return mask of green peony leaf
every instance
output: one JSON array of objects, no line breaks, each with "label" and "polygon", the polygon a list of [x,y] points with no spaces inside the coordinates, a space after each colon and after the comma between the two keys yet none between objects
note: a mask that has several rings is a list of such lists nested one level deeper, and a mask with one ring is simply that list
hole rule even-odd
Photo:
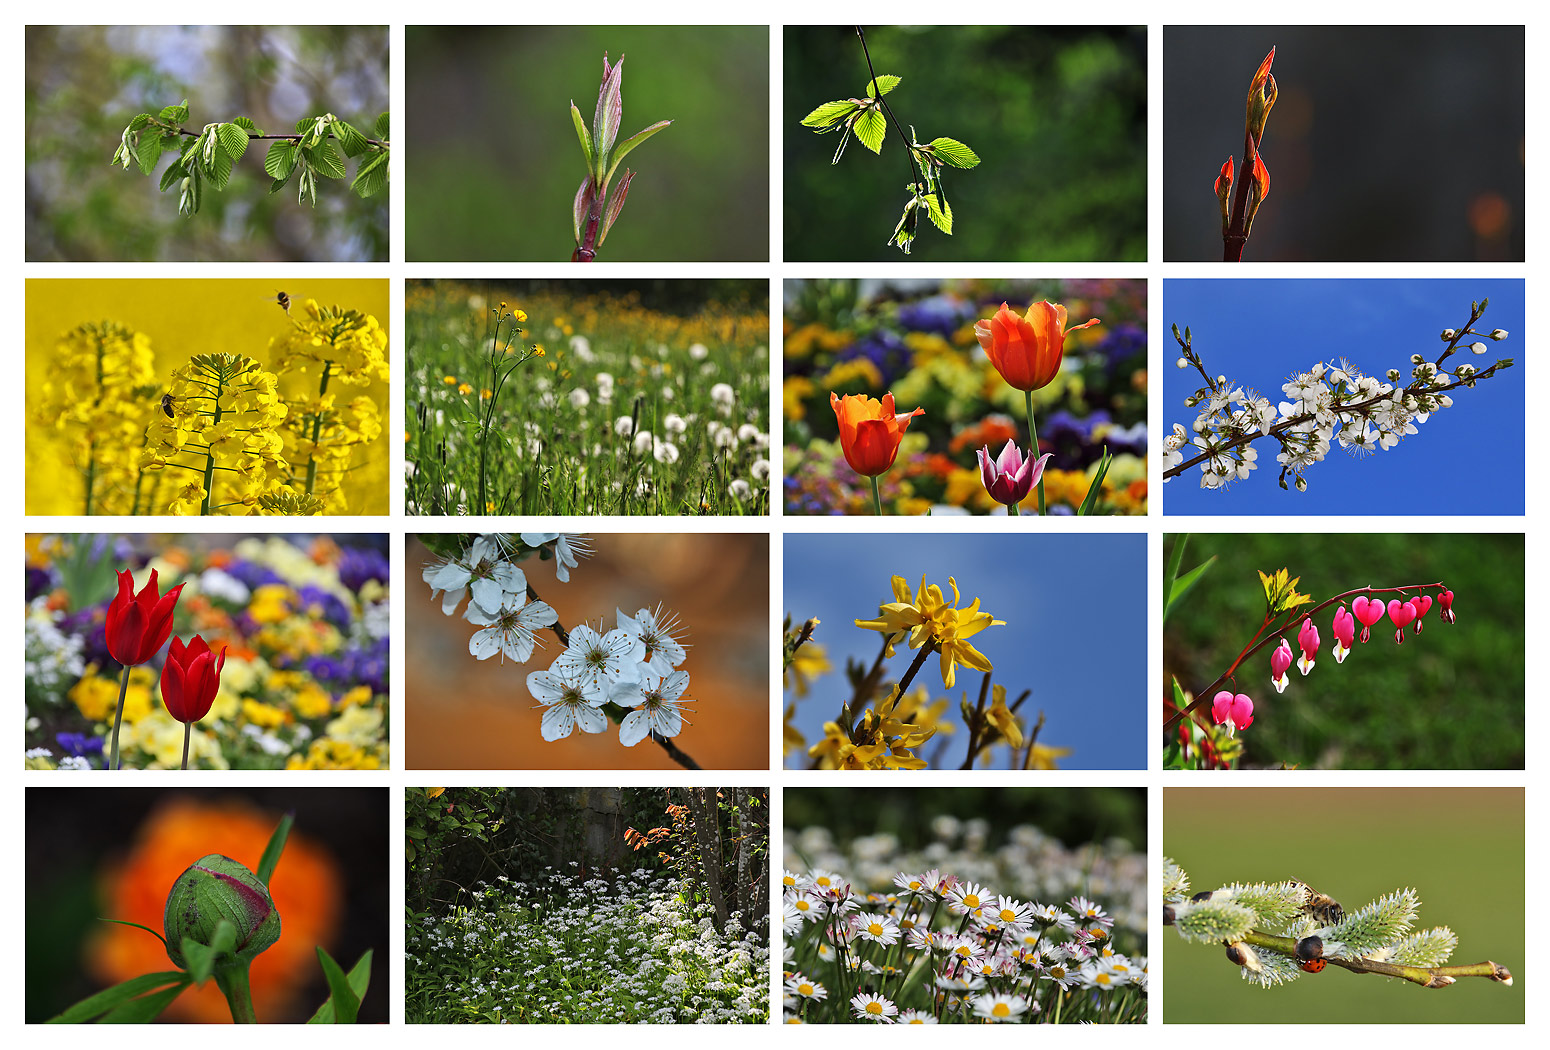
[{"label": "green peony leaf", "polygon": [[[332,994],[324,1007],[332,1003],[333,1023],[354,1024],[359,1011],[360,996],[335,960],[319,945],[315,949]],[[369,977],[369,953],[363,958]],[[359,962],[355,970],[361,969]]]},{"label": "green peony leaf", "polygon": [[62,1023],[66,1024],[85,1023],[126,1002],[151,991],[173,985],[179,992],[189,984],[189,975],[179,969],[147,974],[127,980],[84,999],[49,1020],[50,1024]]},{"label": "green peony leaf", "polygon": [[[371,963],[373,955],[372,950],[367,950],[348,974],[346,979],[349,989],[353,994],[358,1005],[359,1001],[363,1000],[369,985]],[[331,994],[330,998],[323,1003],[308,1022],[309,1024],[336,1023],[337,1013],[335,1002],[335,995]],[[328,954],[319,946],[317,950],[321,962]],[[332,991],[333,983],[330,977],[330,986]]]}]

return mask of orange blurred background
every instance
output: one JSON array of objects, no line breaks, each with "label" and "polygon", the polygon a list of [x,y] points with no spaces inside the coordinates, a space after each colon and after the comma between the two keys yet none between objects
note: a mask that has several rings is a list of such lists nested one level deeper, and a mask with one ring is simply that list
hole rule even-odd
[{"label": "orange blurred background", "polygon": [[[643,606],[677,615],[682,627],[674,636],[687,643],[687,658],[679,668],[690,673],[685,729],[672,742],[706,769],[767,769],[769,764],[769,548],[766,534],[589,534],[595,553],[570,572],[569,583],[557,582],[554,562],[530,557],[520,563],[534,592],[558,612],[560,626],[570,629],[583,622],[613,628],[616,608],[633,617]],[[617,725],[595,735],[576,732],[553,743],[540,737],[540,711],[526,688],[527,675],[550,666],[563,649],[547,628],[537,636],[543,647],[525,665],[503,664],[499,655],[482,662],[469,655],[468,642],[478,628],[463,618],[466,601],[454,616],[444,616],[420,573],[434,557],[412,534],[407,540],[406,575],[410,589],[406,607],[406,764],[411,769],[655,769],[679,767],[660,746],[647,739],[631,749],[620,744]]]}]

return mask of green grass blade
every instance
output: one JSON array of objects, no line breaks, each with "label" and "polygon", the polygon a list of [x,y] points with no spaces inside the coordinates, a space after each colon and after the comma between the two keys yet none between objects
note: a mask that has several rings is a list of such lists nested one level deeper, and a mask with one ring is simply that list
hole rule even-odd
[{"label": "green grass blade", "polygon": [[260,881],[267,887],[283,852],[290,831],[294,823],[294,813],[287,813],[281,820],[265,848],[255,873]]}]

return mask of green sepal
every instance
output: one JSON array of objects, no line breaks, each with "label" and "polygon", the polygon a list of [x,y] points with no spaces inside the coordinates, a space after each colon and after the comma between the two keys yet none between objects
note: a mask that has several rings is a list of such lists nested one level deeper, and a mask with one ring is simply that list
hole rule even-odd
[{"label": "green sepal", "polygon": [[287,139],[274,141],[269,149],[264,162],[264,169],[271,177],[279,181],[281,186],[289,178],[295,167],[298,152],[295,141]]},{"label": "green sepal", "polygon": [[887,121],[879,110],[873,108],[862,114],[854,121],[853,128],[856,139],[873,152],[879,155],[887,130]]},{"label": "green sepal", "polygon": [[231,922],[223,919],[217,923],[209,945],[202,944],[187,936],[182,938],[180,948],[189,973],[196,985],[202,986],[212,975],[220,956],[234,951],[236,942],[236,929]]},{"label": "green sepal", "polygon": [[649,126],[617,144],[602,182],[603,192],[607,193],[609,184],[622,159],[636,147],[658,132],[671,124],[672,120],[664,120]]},{"label": "green sepal", "polygon": [[71,1024],[88,1022],[122,1004],[146,993],[170,985],[176,986],[180,990],[191,982],[188,974],[181,970],[174,970],[145,974],[122,982],[77,1002],[46,1022],[52,1024]]},{"label": "green sepal", "polygon": [[1077,512],[1078,516],[1085,516],[1091,513],[1101,495],[1103,481],[1113,460],[1105,445],[1103,449],[1098,469],[1086,495]]},{"label": "green sepal", "polygon": [[163,943],[164,949],[166,946],[166,941],[162,934],[147,926],[127,920],[111,919],[103,919],[102,921],[128,926],[142,930],[151,934]]},{"label": "green sepal", "polygon": [[578,108],[572,100],[570,109],[573,120],[584,155],[589,173],[595,170],[595,160],[590,133]]},{"label": "green sepal", "polygon": [[348,976],[320,944],[315,950],[331,991],[329,998],[307,1023],[328,1023],[351,1024],[356,1022],[360,1003],[369,980],[371,952],[367,951]]},{"label": "green sepal", "polygon": [[856,102],[849,100],[834,100],[823,104],[813,110],[800,121],[801,125],[818,129],[822,132],[833,129],[841,121],[847,118],[859,108]]},{"label": "green sepal", "polygon": [[966,145],[954,139],[946,137],[938,137],[926,145],[944,162],[958,168],[972,168],[980,164],[980,158]]},{"label": "green sepal", "polygon": [[867,84],[867,95],[874,98],[891,91],[901,82],[902,78],[898,76],[884,74],[876,76],[874,80],[869,80]]},{"label": "green sepal", "polygon": [[286,813],[281,819],[267,844],[254,873],[259,880],[267,886],[270,882],[287,842],[289,834],[294,824],[294,813]]}]

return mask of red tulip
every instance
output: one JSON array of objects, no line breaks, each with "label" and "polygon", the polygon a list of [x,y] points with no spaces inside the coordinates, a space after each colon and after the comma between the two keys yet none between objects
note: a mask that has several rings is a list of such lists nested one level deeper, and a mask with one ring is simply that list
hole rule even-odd
[{"label": "red tulip", "polygon": [[887,472],[893,465],[903,436],[913,417],[924,413],[924,409],[918,408],[908,414],[896,414],[893,395],[886,393],[880,402],[865,395],[846,395],[843,399],[831,391],[831,406],[836,414],[842,450],[849,465],[860,475],[874,477]]},{"label": "red tulip", "polygon": [[189,723],[197,722],[208,713],[219,688],[226,649],[224,645],[217,658],[200,635],[195,635],[186,648],[178,638],[173,638],[160,680],[162,697],[168,713],[180,722]]},{"label": "red tulip", "polygon": [[974,327],[975,334],[995,369],[1010,386],[1026,392],[1042,388],[1053,380],[1060,370],[1065,337],[1069,332],[1099,324],[1099,319],[1094,318],[1082,324],[1067,328],[1067,311],[1063,305],[1038,302],[1031,305],[1025,316],[1019,316],[1004,303],[994,317],[979,321]]},{"label": "red tulip", "polygon": [[109,607],[106,619],[105,638],[109,653],[121,664],[127,667],[147,662],[162,648],[171,633],[173,616],[183,585],[173,588],[163,595],[159,593],[157,571],[153,568],[148,582],[138,595],[134,594],[132,574],[126,570],[118,573],[119,590]]}]

